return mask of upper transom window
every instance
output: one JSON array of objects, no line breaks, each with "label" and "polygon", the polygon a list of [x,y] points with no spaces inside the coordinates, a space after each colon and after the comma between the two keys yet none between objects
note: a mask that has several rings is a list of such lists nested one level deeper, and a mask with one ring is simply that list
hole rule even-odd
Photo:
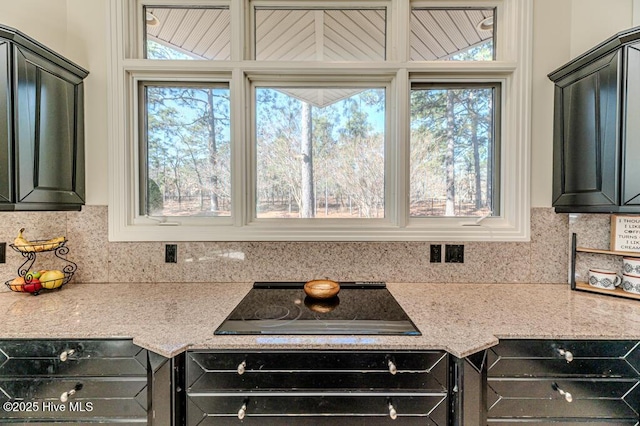
[{"label": "upper transom window", "polygon": [[410,60],[417,61],[453,60],[458,61],[489,61],[494,59],[495,33],[495,8],[429,8],[417,7],[412,9],[410,21],[411,33],[410,45],[411,49]]},{"label": "upper transom window", "polygon": [[169,6],[143,6],[143,14],[145,33],[145,59],[175,59],[230,60],[230,42],[231,38],[230,25],[230,13],[228,8],[219,7]]},{"label": "upper transom window", "polygon": [[298,9],[255,7],[255,59],[260,60],[310,61],[385,61],[386,41],[386,9]]}]

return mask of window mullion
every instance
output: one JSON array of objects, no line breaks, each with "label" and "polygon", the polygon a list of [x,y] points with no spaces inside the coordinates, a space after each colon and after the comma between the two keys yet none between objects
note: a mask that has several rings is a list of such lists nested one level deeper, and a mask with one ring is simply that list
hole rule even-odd
[{"label": "window mullion", "polygon": [[231,1],[229,7],[230,8],[231,22],[235,25],[231,25],[231,61],[241,61],[248,58],[245,58],[245,46],[250,39],[250,34],[247,29],[248,21],[245,17],[249,9],[244,1]]},{"label": "window mullion", "polygon": [[387,60],[403,62],[408,62],[409,54],[410,27],[404,23],[410,22],[411,9],[410,0],[398,0],[392,2],[387,18],[387,34],[389,35],[387,45]]},{"label": "window mullion", "polygon": [[391,172],[393,187],[389,199],[395,206],[392,219],[399,227],[406,227],[408,219],[408,212],[409,153],[409,95],[410,91],[409,84],[409,74],[406,69],[402,69],[397,72],[394,86],[395,94],[392,98],[395,104],[391,111],[396,111],[395,115],[391,117],[392,123],[390,127],[392,132],[390,139],[390,144],[395,154],[391,157],[394,161],[394,166]]},{"label": "window mullion", "polygon": [[249,101],[247,97],[245,73],[242,68],[237,68],[232,71],[232,76],[230,84],[231,118],[231,195],[231,203],[232,207],[231,214],[234,226],[243,226],[248,223],[252,206],[251,197],[251,169],[251,134],[249,129],[251,121],[246,105]]}]

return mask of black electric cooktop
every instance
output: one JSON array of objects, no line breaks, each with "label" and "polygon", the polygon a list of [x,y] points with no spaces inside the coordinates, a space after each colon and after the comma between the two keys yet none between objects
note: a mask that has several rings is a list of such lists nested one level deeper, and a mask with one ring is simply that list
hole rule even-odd
[{"label": "black electric cooktop", "polygon": [[303,290],[304,282],[256,282],[250,291],[213,334],[220,335],[259,335],[263,334],[278,335],[422,335],[388,290],[384,282],[340,282],[340,293],[332,299],[322,300],[310,298]]}]

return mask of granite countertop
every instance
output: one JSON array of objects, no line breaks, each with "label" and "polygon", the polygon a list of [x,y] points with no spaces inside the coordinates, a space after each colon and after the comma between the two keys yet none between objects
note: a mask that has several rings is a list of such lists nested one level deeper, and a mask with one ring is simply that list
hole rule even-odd
[{"label": "granite countertop", "polygon": [[399,349],[410,350],[443,349],[458,357],[463,357],[495,345],[502,338],[539,338],[640,339],[640,305],[638,301],[573,291],[566,285],[532,284],[457,284],[389,283],[388,288],[422,333],[422,336],[213,336],[214,331],[251,288],[251,283],[213,283],[85,284],[73,283],[58,291],[44,292],[37,297],[5,291],[0,292],[0,308],[2,323],[0,338],[132,338],[137,345],[169,358],[189,349]]}]

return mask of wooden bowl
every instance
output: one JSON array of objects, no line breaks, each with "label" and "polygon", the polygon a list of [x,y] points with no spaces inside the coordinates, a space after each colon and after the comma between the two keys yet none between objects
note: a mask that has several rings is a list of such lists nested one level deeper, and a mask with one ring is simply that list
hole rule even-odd
[{"label": "wooden bowl", "polygon": [[312,280],[305,283],[304,288],[305,293],[310,297],[316,299],[329,299],[337,295],[340,290],[340,286],[337,282],[330,280]]}]

